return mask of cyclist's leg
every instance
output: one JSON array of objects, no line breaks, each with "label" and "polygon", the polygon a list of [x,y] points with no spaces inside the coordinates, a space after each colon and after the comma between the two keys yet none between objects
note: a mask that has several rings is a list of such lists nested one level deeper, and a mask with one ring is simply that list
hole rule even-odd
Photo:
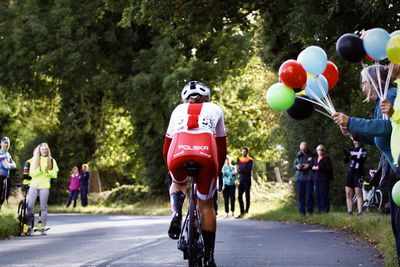
[{"label": "cyclist's leg", "polygon": [[213,195],[216,190],[216,184],[217,176],[214,172],[216,165],[214,167],[210,164],[211,165],[203,165],[198,174],[197,190],[197,196],[199,200],[199,205],[201,222],[202,234],[204,242],[204,266],[215,266],[214,255],[215,242],[216,226],[216,216],[215,212],[213,199]]},{"label": "cyclist's leg", "polygon": [[180,234],[181,229],[182,213],[182,208],[184,201],[186,193],[187,187],[186,180],[185,183],[178,183],[176,180],[175,182],[173,177],[172,182],[172,183],[170,187],[170,201],[171,205],[172,217],[170,225],[168,232],[170,238],[174,239],[178,239]]},{"label": "cyclist's leg", "polygon": [[215,246],[216,226],[216,217],[214,208],[213,203],[213,197],[205,200],[199,199],[199,207],[201,216],[201,220],[202,234],[204,242],[204,266],[215,266],[214,253]]},{"label": "cyclist's leg", "polygon": [[357,197],[357,209],[359,216],[362,212],[363,210],[363,204],[364,204],[362,191],[361,187],[357,186],[356,188],[355,186],[355,193]]},{"label": "cyclist's leg", "polygon": [[352,214],[353,210],[353,197],[354,191],[353,193],[353,188],[349,187],[350,186],[345,186],[346,200],[347,208],[347,212],[348,214]]}]

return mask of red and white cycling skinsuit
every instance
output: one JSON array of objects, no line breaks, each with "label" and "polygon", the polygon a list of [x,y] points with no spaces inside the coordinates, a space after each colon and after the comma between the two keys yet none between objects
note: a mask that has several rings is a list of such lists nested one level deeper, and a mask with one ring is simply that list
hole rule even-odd
[{"label": "red and white cycling skinsuit", "polygon": [[218,105],[208,102],[202,103],[184,103],[176,107],[171,116],[164,143],[164,158],[167,164],[169,171],[174,182],[183,184],[187,183],[187,171],[183,168],[183,164],[192,160],[201,166],[197,174],[197,194],[200,199],[205,200],[211,198],[216,187],[217,175],[222,166],[226,156],[226,133],[225,129],[223,111]]}]

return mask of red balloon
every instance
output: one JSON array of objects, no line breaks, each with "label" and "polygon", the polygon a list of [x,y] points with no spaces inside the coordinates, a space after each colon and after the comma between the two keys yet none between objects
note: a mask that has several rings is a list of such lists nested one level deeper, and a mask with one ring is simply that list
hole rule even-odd
[{"label": "red balloon", "polygon": [[339,72],[337,67],[332,61],[328,61],[327,66],[322,75],[327,79],[328,83],[329,90],[332,90],[333,88],[336,84],[338,80],[339,76]]},{"label": "red balloon", "polygon": [[295,60],[291,59],[286,61],[280,66],[279,71],[279,77],[282,82],[287,86],[293,88],[302,88],[305,84],[307,80],[307,77],[306,72],[300,63]]},{"label": "red balloon", "polygon": [[365,55],[365,59],[371,62],[372,62],[375,60],[372,58],[367,54]]}]

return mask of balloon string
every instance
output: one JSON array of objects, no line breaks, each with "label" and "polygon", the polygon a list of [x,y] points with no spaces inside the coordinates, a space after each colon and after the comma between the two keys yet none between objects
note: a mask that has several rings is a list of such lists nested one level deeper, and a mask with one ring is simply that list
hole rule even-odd
[{"label": "balloon string", "polygon": [[372,86],[375,90],[380,100],[381,98],[382,100],[382,97],[375,83],[368,72],[369,71],[365,71],[368,81],[369,79],[369,83],[370,83],[374,86]]},{"label": "balloon string", "polygon": [[316,108],[314,109],[321,114],[322,114],[329,118],[332,118],[332,116],[323,111],[320,110]]},{"label": "balloon string", "polygon": [[334,113],[331,113],[330,109],[323,103],[318,102],[305,97],[303,97],[299,95],[295,96],[297,97],[304,100],[312,103],[322,107],[325,109],[332,115]]},{"label": "balloon string", "polygon": [[319,105],[328,111],[331,112],[328,106],[322,101],[321,100],[316,94],[316,93],[311,90],[309,90],[309,92],[313,98],[314,98],[317,103],[318,101],[318,105]]},{"label": "balloon string", "polygon": [[319,79],[315,79],[317,80],[317,84],[319,89],[324,97],[321,99],[324,99],[329,107],[332,114],[336,112],[335,107],[333,105],[332,100],[329,95],[329,87],[327,92],[324,91],[320,80]]},{"label": "balloon string", "polygon": [[384,94],[383,96],[385,100],[387,97],[387,93],[390,82],[390,81],[394,67],[394,64],[392,63],[390,63],[389,66],[386,82],[385,83]]},{"label": "balloon string", "polygon": [[379,89],[381,97],[381,100],[383,100],[383,92],[384,94],[382,87],[381,79],[380,70],[380,66],[378,61],[375,62],[376,66],[376,72],[378,81]]}]

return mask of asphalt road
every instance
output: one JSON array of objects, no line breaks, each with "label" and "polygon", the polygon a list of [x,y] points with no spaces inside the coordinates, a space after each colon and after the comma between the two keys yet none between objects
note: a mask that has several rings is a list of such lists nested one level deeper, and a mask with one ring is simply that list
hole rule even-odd
[{"label": "asphalt road", "polygon": [[[169,223],[169,218],[164,216],[136,216],[51,214],[47,222],[51,228],[46,237],[36,233],[30,237],[13,237],[8,240],[0,240],[0,266],[155,266],[159,267],[168,266],[187,266],[187,262],[183,260],[181,252],[177,250],[175,241],[169,239],[166,233]],[[324,229],[318,226],[271,222],[261,221],[227,220],[219,219],[216,246],[216,262],[219,267],[224,266],[344,266],[383,266],[383,262],[378,256],[378,252],[369,245],[353,239],[344,233]]]}]

